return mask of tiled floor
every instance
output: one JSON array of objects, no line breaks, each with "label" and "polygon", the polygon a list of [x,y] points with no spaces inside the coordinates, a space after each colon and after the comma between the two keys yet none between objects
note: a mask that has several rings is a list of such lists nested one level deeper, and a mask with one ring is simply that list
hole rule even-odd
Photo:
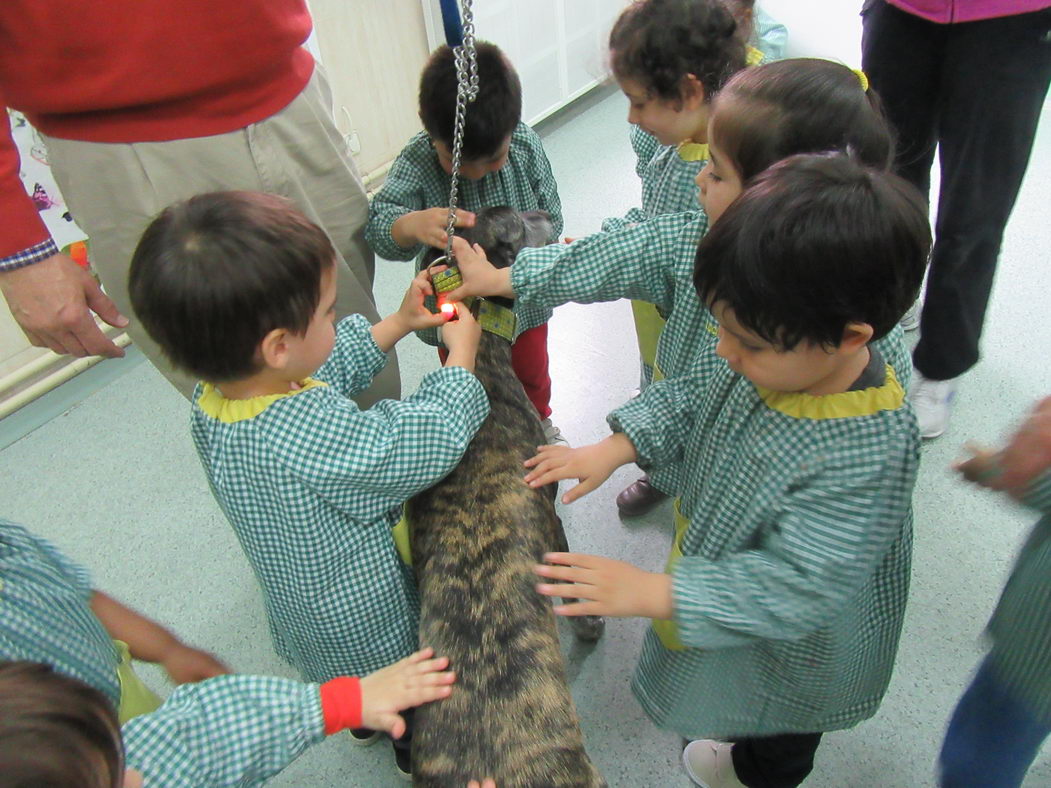
[{"label": "tiled floor", "polygon": [[[896,674],[880,714],[856,729],[827,736],[808,786],[823,788],[872,786],[907,788],[932,785],[933,763],[947,717],[981,651],[979,635],[1021,538],[1034,516],[996,497],[963,486],[947,467],[965,439],[997,441],[1037,397],[1051,392],[1051,325],[1047,318],[1047,207],[1051,202],[1051,131],[1046,122],[1037,141],[1028,179],[1006,236],[996,293],[988,318],[983,361],[964,379],[950,432],[926,446],[915,499],[916,537],[913,591]],[[133,368],[0,453],[0,513],[50,538],[94,571],[97,585],[176,629],[188,641],[214,650],[239,671],[291,675],[272,652],[255,583],[231,532],[209,494],[188,435],[186,404],[149,365],[124,363]],[[616,620],[595,648],[577,647],[564,629],[571,679],[590,753],[612,786],[686,786],[675,735],[653,728],[627,688],[644,622]],[[627,398],[636,384],[637,360],[629,307],[622,303],[560,308],[552,321],[550,341],[555,420],[573,444],[594,441],[604,433],[604,413]],[[621,213],[639,199],[628,142],[625,99],[606,92],[542,129],[566,209],[566,235],[579,236],[596,230],[602,217]],[[668,506],[642,519],[623,524],[616,516],[612,498],[636,474],[624,468],[608,485],[562,512],[572,546],[658,568],[666,556],[671,520]],[[277,786],[386,786],[399,784],[387,746],[359,749],[336,736],[310,752],[272,783]],[[379,263],[376,291],[383,313],[395,308],[411,276],[408,264]],[[433,350],[409,338],[399,349],[406,392],[437,364]],[[1032,769],[1027,787],[1051,786],[1051,759],[1045,754]],[[142,671],[155,686],[164,686],[157,672]],[[0,439],[17,425],[0,422]],[[108,371],[119,370],[121,362],[106,362]]]}]

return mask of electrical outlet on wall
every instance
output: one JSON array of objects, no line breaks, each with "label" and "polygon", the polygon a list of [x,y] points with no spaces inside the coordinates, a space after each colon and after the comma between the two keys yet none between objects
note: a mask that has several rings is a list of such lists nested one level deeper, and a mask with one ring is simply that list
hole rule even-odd
[{"label": "electrical outlet on wall", "polygon": [[352,154],[359,154],[361,150],[361,143],[349,111],[346,106],[341,106],[342,115],[346,118],[348,131],[344,135],[345,144]]}]

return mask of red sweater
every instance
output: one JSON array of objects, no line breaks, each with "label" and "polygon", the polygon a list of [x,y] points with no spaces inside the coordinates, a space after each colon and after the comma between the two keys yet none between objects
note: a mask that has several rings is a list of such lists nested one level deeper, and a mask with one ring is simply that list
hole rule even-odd
[{"label": "red sweater", "polygon": [[[0,96],[7,107],[21,110],[40,131],[54,137],[97,142],[162,141],[226,133],[269,117],[289,104],[307,84],[314,68],[313,56],[301,46],[312,26],[304,0],[0,0]],[[47,240],[48,234],[18,177],[19,162],[6,121],[0,124],[0,259]]]}]

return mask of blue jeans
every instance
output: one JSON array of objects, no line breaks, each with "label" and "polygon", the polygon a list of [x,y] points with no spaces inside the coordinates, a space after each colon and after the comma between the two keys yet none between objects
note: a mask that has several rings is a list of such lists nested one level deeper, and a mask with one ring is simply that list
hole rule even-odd
[{"label": "blue jeans", "polygon": [[1018,788],[1051,728],[1033,718],[1024,704],[1006,692],[992,672],[987,658],[982,664],[970,686],[960,700],[950,721],[940,756],[940,788]]}]

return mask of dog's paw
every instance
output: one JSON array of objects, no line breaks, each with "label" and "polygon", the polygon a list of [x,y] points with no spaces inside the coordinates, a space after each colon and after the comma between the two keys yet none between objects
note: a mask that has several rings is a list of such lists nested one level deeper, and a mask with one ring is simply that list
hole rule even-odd
[{"label": "dog's paw", "polygon": [[569,622],[575,634],[578,639],[587,642],[594,642],[600,639],[604,633],[605,625],[605,619],[600,616],[587,615],[589,616],[577,616],[569,618]]}]

